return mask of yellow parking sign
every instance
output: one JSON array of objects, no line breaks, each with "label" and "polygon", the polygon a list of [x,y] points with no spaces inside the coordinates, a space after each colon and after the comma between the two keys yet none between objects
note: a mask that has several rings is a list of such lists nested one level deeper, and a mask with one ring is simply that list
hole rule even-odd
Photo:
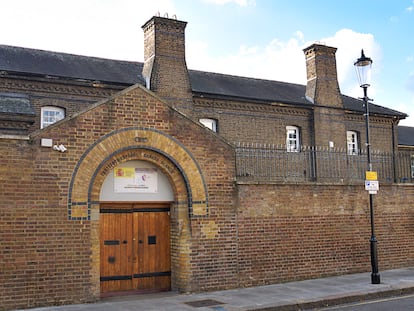
[{"label": "yellow parking sign", "polygon": [[366,171],[366,176],[365,180],[370,181],[374,181],[378,180],[377,173],[376,171]]}]

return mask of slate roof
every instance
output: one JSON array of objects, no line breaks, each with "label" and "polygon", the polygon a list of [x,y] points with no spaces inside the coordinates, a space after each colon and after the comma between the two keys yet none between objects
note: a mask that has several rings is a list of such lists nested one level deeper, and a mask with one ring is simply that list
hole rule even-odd
[{"label": "slate roof", "polygon": [[414,146],[414,127],[402,126],[398,126],[398,145],[403,146]]},{"label": "slate roof", "polygon": [[[214,73],[201,71],[189,70],[190,79],[192,87],[193,93],[205,94],[209,94],[214,97],[221,96],[252,101],[269,102],[279,102],[289,104],[312,106],[311,102],[305,99],[306,86],[298,84],[269,80],[258,79]],[[361,100],[344,95],[341,95],[345,109],[352,111],[365,113],[365,109]],[[375,114],[392,116],[396,116],[400,118],[405,118],[407,114],[381,106],[370,103],[370,113]]]},{"label": "slate roof", "polygon": [[119,84],[129,84],[144,83],[144,80],[139,76],[141,75],[143,63],[115,60],[84,56],[18,47],[4,45],[0,45],[0,72],[4,71],[19,74],[23,74],[58,77],[77,80],[87,80],[105,82]]},{"label": "slate roof", "polygon": [[[130,85],[138,83],[145,85],[145,81],[141,75],[143,63],[99,58],[25,48],[0,45],[0,75],[2,71],[17,74],[60,77],[67,79],[99,81],[109,83]],[[247,101],[268,103],[277,102],[288,104],[302,105],[311,107],[312,103],[305,99],[305,86],[297,84],[213,73],[203,71],[189,70],[190,81],[194,94],[227,98],[234,98]],[[405,118],[406,114],[381,106],[370,104],[370,113]],[[358,112],[364,112],[362,101],[348,96],[342,95],[344,105],[347,110]]]},{"label": "slate roof", "polygon": [[193,93],[209,94],[215,97],[219,96],[256,101],[270,102],[279,101],[285,103],[309,105],[310,104],[305,98],[305,86],[297,84],[288,83],[269,80],[257,79],[237,76],[214,73],[201,71],[189,70],[190,79]]}]

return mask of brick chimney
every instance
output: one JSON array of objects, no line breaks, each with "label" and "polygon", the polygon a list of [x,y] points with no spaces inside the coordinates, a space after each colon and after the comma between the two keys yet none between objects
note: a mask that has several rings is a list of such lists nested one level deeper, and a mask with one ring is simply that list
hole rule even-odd
[{"label": "brick chimney", "polygon": [[144,65],[142,74],[146,81],[147,87],[180,111],[186,114],[190,114],[192,107],[192,94],[188,71],[185,58],[185,28],[187,23],[179,20],[153,16],[147,23],[142,26],[144,33]]},{"label": "brick chimney", "polygon": [[335,55],[337,49],[336,48],[318,44],[313,44],[304,50],[306,61],[307,74],[306,97],[309,100],[313,103],[319,105],[343,108],[337,76],[336,60]]},{"label": "brick chimney", "polygon": [[337,77],[337,71],[335,54],[337,49],[319,44],[314,44],[304,49],[307,71],[306,99],[314,104],[314,146],[323,147],[346,148],[346,142],[345,113]]}]

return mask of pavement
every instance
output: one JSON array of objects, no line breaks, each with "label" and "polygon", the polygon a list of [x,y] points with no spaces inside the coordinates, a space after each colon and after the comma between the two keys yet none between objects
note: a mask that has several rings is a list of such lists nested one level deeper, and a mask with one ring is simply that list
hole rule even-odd
[{"label": "pavement", "polygon": [[263,286],[211,292],[190,294],[181,294],[173,292],[106,298],[96,303],[29,309],[35,311],[110,311],[116,310],[127,311],[141,310],[146,311],[249,311],[257,310],[264,311],[315,310],[328,306],[394,296],[414,294],[414,267],[400,269],[384,271],[380,271],[381,284],[371,284],[371,278],[370,273],[362,273],[308,280]]}]

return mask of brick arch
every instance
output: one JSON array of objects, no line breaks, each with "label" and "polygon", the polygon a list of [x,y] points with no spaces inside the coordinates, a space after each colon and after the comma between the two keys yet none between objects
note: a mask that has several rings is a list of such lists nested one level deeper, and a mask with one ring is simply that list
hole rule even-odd
[{"label": "brick arch", "polygon": [[[121,149],[110,155],[97,168],[88,188],[88,198],[92,214],[98,215],[99,211],[99,204],[98,202],[101,188],[104,181],[108,174],[116,165],[134,160],[139,160],[148,162],[153,164],[166,175],[173,189],[175,201],[171,205],[171,253],[176,255],[171,257],[171,269],[174,273],[171,282],[171,286],[173,290],[186,291],[189,283],[187,268],[189,264],[189,245],[191,229],[190,228],[190,211],[188,207],[188,198],[191,197],[191,189],[187,188],[189,184],[187,175],[181,173],[181,169],[179,165],[170,159],[159,150],[151,147],[142,147],[130,146]],[[100,289],[100,283],[99,279],[100,271],[99,237],[99,226],[96,221],[91,232],[91,240],[93,245],[92,248],[91,265],[93,273],[91,273],[91,283],[94,284],[97,293]],[[99,220],[97,216],[91,220]]]},{"label": "brick arch", "polygon": [[[103,183],[109,172],[116,166],[123,163],[134,160],[145,161],[153,164],[166,175],[173,189],[175,198],[175,202],[188,202],[188,197],[191,197],[191,190],[189,187],[189,183],[187,175],[181,173],[182,169],[179,164],[175,162],[165,155],[161,151],[151,147],[143,147],[129,146],[119,150],[112,154],[108,155],[105,161],[99,164],[91,180],[88,191],[88,201],[93,205],[94,203],[99,201],[100,191]],[[192,212],[190,208],[188,212]]]},{"label": "brick arch", "polygon": [[[99,203],[100,180],[106,175],[109,170],[128,159],[139,159],[149,161],[160,167],[170,180],[174,189],[177,203],[188,205],[188,215],[206,215],[208,204],[207,190],[203,175],[201,170],[191,153],[176,139],[164,133],[153,129],[137,128],[127,128],[108,133],[89,147],[79,160],[72,175],[69,189],[68,206],[69,219],[78,220],[90,220],[93,207]],[[178,183],[177,175],[184,179],[184,187]]]},{"label": "brick arch", "polygon": [[173,189],[175,201],[171,207],[171,269],[173,273],[171,284],[172,290],[188,291],[190,274],[188,270],[190,260],[191,220],[191,215],[207,215],[207,192],[202,172],[191,154],[180,142],[164,133],[152,129],[128,128],[109,133],[94,143],[80,158],[72,175],[69,191],[68,205],[69,219],[76,220],[90,220],[92,225],[90,234],[92,247],[90,280],[94,290],[99,296],[100,288],[99,221],[99,193],[105,178],[112,169],[119,164],[132,160],[143,160],[154,164],[167,176]]}]

